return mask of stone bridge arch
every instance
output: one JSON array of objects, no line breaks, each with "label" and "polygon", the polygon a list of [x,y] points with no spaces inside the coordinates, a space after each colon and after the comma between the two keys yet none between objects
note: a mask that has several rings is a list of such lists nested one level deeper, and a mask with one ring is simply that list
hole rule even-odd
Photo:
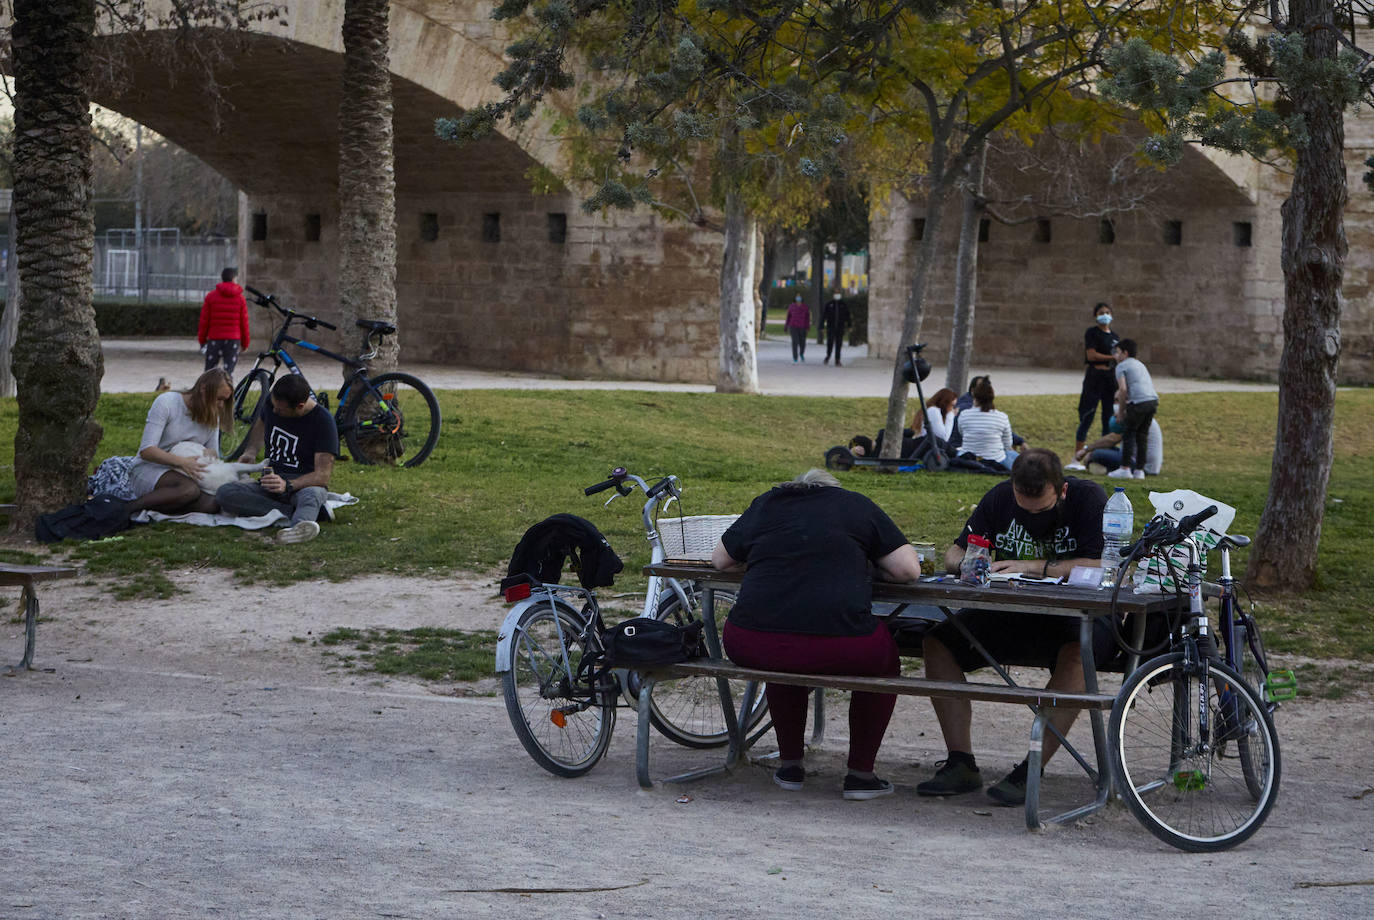
[{"label": "stone bridge arch", "polygon": [[[402,359],[565,374],[707,382],[714,379],[720,238],[640,211],[603,217],[581,213],[578,194],[563,188],[535,193],[533,176],[559,172],[562,152],[547,123],[461,147],[434,137],[433,122],[491,98],[504,40],[489,18],[490,3],[401,0],[392,4],[390,53],[393,79],[398,247],[397,284]],[[242,35],[213,34],[226,54],[214,70],[223,104],[212,106],[190,62],[158,51],[157,36],[103,36],[128,66],[120,83],[94,87],[95,102],[143,123],[193,153],[241,187],[248,195],[249,258],[242,271],[248,283],[277,292],[306,311],[328,317],[336,312],[338,111],[342,62],[342,2],[292,0],[283,23]]]}]

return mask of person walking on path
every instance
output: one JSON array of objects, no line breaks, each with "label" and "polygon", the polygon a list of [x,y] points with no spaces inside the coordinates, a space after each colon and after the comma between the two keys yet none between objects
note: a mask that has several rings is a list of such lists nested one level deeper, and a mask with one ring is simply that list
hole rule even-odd
[{"label": "person walking on path", "polygon": [[828,365],[833,348],[835,366],[842,366],[841,349],[844,335],[850,321],[849,308],[840,291],[835,290],[832,299],[823,307],[821,322],[826,334],[826,355],[823,363]]},{"label": "person walking on path", "polygon": [[798,293],[788,308],[784,325],[787,329],[791,338],[793,363],[804,362],[805,358],[806,339],[810,324],[810,315],[808,307],[803,303],[802,294]]},{"label": "person walking on path", "polygon": [[198,341],[205,349],[205,371],[221,365],[232,377],[240,349],[247,349],[250,343],[250,333],[247,306],[242,287],[235,282],[237,269],[229,267],[222,270],[220,282],[204,299],[199,321]]},{"label": "person walking on path", "polygon": [[1147,368],[1137,357],[1138,344],[1132,339],[1121,339],[1115,350],[1118,415],[1122,427],[1121,466],[1108,474],[1109,478],[1125,478],[1144,479],[1150,425],[1158,408],[1158,396]]},{"label": "person walking on path", "polygon": [[1114,366],[1113,351],[1120,338],[1111,329],[1112,316],[1109,304],[1100,301],[1093,308],[1094,325],[1086,330],[1084,336],[1084,348],[1085,372],[1078,406],[1079,422],[1075,438],[1075,454],[1084,447],[1088,430],[1099,407],[1101,411],[1102,435],[1108,434],[1113,402],[1117,387],[1113,371]]}]

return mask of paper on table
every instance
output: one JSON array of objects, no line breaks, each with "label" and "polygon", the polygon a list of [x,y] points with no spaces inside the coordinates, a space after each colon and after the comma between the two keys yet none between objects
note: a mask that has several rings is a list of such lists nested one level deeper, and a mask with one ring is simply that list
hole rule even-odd
[{"label": "paper on table", "polygon": [[1062,582],[1062,578],[1049,576],[1043,577],[1019,573],[1008,573],[1000,572],[990,574],[990,582],[1024,582],[1042,584],[1057,584]]}]

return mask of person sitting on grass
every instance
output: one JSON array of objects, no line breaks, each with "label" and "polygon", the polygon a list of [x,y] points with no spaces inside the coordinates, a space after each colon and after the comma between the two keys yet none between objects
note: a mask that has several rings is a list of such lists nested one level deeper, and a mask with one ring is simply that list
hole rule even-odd
[{"label": "person sitting on grass", "polygon": [[290,525],[277,534],[278,543],[299,543],[314,539],[320,532],[318,517],[330,515],[326,506],[327,490],[339,444],[334,418],[315,401],[304,377],[292,373],[275,381],[269,399],[250,433],[240,460],[253,461],[264,444],[271,469],[257,482],[235,482],[220,487],[215,496],[224,513],[241,516],[258,516],[277,510],[290,517]]},{"label": "person sitting on grass", "polygon": [[[1016,459],[1009,479],[998,483],[982,497],[944,559],[949,572],[958,572],[971,534],[989,537],[994,549],[993,572],[1024,573],[1037,576],[1066,576],[1075,565],[1098,566],[1103,547],[1101,524],[1106,495],[1100,486],[1090,481],[1064,477],[1058,456],[1046,448],[1029,448]],[[1077,621],[1071,617],[965,608],[953,614],[998,663],[1039,665],[1051,669],[1050,690],[1082,692],[1085,686]],[[972,751],[972,708],[967,700],[931,699],[949,752],[933,778],[917,785],[919,796],[950,796],[982,789],[982,778]],[[990,664],[951,621],[938,624],[923,640],[926,677],[933,680],[964,682],[966,673]],[[1024,759],[1005,777],[986,791],[989,797],[1003,805],[1024,804],[1028,764]],[[1111,625],[1106,617],[1094,621],[1093,650],[1098,662],[1107,661],[1116,648]],[[1078,710],[1058,710],[1049,723],[1066,735]],[[1045,734],[1044,759],[1046,763],[1060,746],[1057,735]]]},{"label": "person sitting on grass", "polygon": [[186,457],[171,453],[170,449],[179,442],[191,441],[218,455],[220,431],[228,430],[232,422],[229,404],[233,390],[231,377],[219,367],[203,372],[190,389],[183,392],[167,391],[155,398],[147,416],[138,454],[128,471],[128,487],[135,497],[126,507],[129,513],[147,510],[175,516],[195,512],[215,513],[218,509],[214,497],[201,492],[198,480],[205,463],[205,459]]},{"label": "person sitting on grass", "polygon": [[[1122,434],[1119,421],[1113,416],[1110,421],[1111,431],[1076,452],[1070,462],[1063,465],[1066,470],[1086,471],[1096,475],[1104,475],[1120,467]],[[1151,420],[1147,435],[1144,469],[1147,476],[1159,475],[1162,469],[1163,447],[1162,431],[1157,418]]]},{"label": "person sitting on grass", "polygon": [[[758,496],[721,537],[712,553],[712,564],[721,571],[748,567],[723,630],[723,645],[731,660],[744,667],[812,674],[856,674],[893,677],[900,672],[898,648],[886,625],[871,613],[870,562],[880,579],[909,583],[921,576],[918,554],[889,516],[865,495],[844,490],[829,472],[813,469]],[[895,706],[895,694],[854,692],[850,703],[848,771],[842,790],[844,799],[865,800],[892,793],[893,784],[874,775],[876,757]],[[809,688],[768,682],[765,689],[781,757],[773,781],[785,790],[802,790],[806,775],[802,764]]]}]

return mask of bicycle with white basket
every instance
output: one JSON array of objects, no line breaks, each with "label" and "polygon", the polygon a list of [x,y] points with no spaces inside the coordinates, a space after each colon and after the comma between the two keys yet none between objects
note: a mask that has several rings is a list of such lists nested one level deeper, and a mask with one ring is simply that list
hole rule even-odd
[{"label": "bicycle with white basket", "polygon": [[[542,583],[530,578],[505,589],[506,601],[515,603],[501,627],[496,653],[496,670],[500,673],[508,713],[521,743],[536,762],[557,776],[580,776],[595,766],[609,745],[621,696],[636,706],[639,684],[637,672],[599,669],[604,625],[595,591],[576,585]],[[639,489],[645,496],[642,518],[653,564],[672,558],[705,559],[735,516],[720,515],[662,518],[660,513],[682,496],[678,477],[669,475],[652,484],[620,467],[609,478],[583,490],[588,495],[615,489],[606,505]],[[722,746],[729,741],[716,679],[692,677],[657,682],[651,702],[651,722],[660,733],[678,744],[699,748]],[[701,594],[691,582],[652,576],[648,582],[642,615],[683,626],[699,618]],[[747,724],[755,732],[765,731],[766,700],[757,692]],[[728,614],[734,595],[718,591],[714,597],[718,617]],[[744,683],[731,689],[742,698]]]}]

